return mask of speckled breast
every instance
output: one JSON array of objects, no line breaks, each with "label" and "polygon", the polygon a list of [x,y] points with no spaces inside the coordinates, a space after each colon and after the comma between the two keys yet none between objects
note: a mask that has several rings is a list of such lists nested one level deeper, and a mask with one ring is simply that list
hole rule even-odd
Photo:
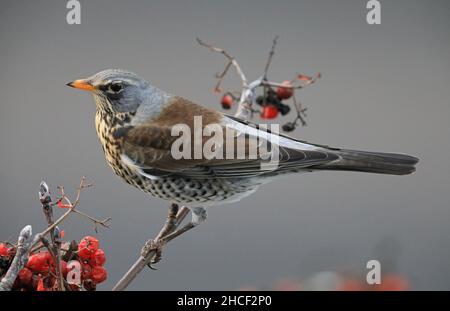
[{"label": "speckled breast", "polygon": [[172,202],[183,204],[195,204],[201,206],[213,205],[225,201],[232,202],[246,196],[256,190],[260,183],[247,180],[205,179],[194,179],[178,176],[161,177],[157,179],[150,179],[136,172],[134,168],[129,166],[121,160],[122,153],[120,143],[113,137],[112,133],[119,127],[127,125],[120,119],[113,119],[101,111],[97,111],[95,123],[98,136],[107,162],[116,174],[127,183],[136,187],[156,197]]}]

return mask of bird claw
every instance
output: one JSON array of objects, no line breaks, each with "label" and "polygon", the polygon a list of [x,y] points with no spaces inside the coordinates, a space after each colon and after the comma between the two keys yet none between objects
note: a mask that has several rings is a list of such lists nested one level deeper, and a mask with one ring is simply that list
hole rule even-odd
[{"label": "bird claw", "polygon": [[149,264],[148,265],[149,268],[153,270],[157,270],[153,265],[159,262],[162,258],[162,248],[163,246],[161,242],[158,247],[155,249],[155,253],[152,258]]},{"label": "bird claw", "polygon": [[159,240],[152,240],[154,239],[147,241],[141,251],[141,256],[145,258],[147,258],[151,251],[155,251],[155,253],[152,257],[150,262],[148,263],[148,267],[153,270],[158,270],[152,266],[157,263],[161,260],[162,256],[162,250],[164,243]]}]

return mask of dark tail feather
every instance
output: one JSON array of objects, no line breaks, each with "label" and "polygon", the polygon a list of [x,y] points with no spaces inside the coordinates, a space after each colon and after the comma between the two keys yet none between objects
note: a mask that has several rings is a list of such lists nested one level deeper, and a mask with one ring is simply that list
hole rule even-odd
[{"label": "dark tail feather", "polygon": [[342,149],[334,152],[339,155],[341,159],[337,160],[315,167],[315,169],[333,170],[356,171],[382,174],[405,175],[410,174],[415,171],[415,164],[420,160],[412,156],[402,154],[386,153],[372,152]]}]

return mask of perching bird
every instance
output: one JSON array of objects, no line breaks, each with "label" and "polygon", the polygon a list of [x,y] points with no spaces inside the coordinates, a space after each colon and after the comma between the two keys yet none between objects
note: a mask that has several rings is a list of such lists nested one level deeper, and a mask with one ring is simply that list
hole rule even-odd
[{"label": "perching bird", "polygon": [[[280,134],[268,132],[255,125],[201,106],[181,97],[170,94],[153,86],[133,73],[116,69],[110,69],[98,73],[88,78],[70,82],[69,86],[91,92],[94,96],[96,107],[95,123],[98,136],[107,161],[116,174],[128,183],[159,198],[175,203],[187,204],[192,210],[191,228],[205,220],[206,214],[204,207],[227,202],[235,202],[257,190],[259,186],[273,180],[282,175],[292,173],[323,170],[337,170],[367,172],[384,174],[405,175],[414,172],[418,158],[402,154],[371,152],[332,148],[322,145],[308,143]],[[185,124],[193,131],[195,115],[201,117],[203,130],[208,124],[215,124],[226,133],[220,143],[211,149],[233,145],[238,141],[243,142],[246,147],[244,157],[238,158],[235,151],[232,157],[201,158],[176,158],[171,151],[172,144],[180,137],[171,135],[173,127],[178,124]],[[278,163],[275,167],[263,167],[267,160],[267,152],[258,151],[253,158],[248,151],[255,141],[259,147],[265,140],[270,147],[279,150],[277,157]],[[203,135],[201,141],[202,147],[210,137]],[[225,127],[233,130],[230,135],[226,132]]]}]

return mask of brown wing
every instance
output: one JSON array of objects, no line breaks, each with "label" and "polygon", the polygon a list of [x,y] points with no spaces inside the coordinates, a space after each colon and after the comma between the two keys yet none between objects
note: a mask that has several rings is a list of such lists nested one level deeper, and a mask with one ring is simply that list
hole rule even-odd
[{"label": "brown wing", "polygon": [[[194,143],[187,146],[191,148],[188,157],[180,159],[172,155],[172,144],[180,137],[171,135],[172,127],[153,125],[148,125],[123,128],[115,131],[114,135],[121,143],[123,153],[139,167],[144,170],[160,170],[162,174],[171,173],[179,173],[182,171],[192,171],[191,173],[198,171],[208,171],[207,167],[222,166],[228,167],[229,165],[247,164],[254,162],[255,167],[260,165],[261,153],[250,159],[249,152],[249,148],[251,137],[246,137],[234,132],[230,135],[231,131],[227,133],[223,127],[224,138],[221,143],[214,145],[212,151],[216,148],[220,149],[217,154],[221,153],[222,157],[216,157],[212,159],[207,159],[203,157],[200,159],[194,159]],[[243,155],[244,159],[237,159],[237,150],[231,159],[226,159],[226,149],[228,144],[243,144],[245,151]],[[201,151],[203,148],[211,136],[203,136],[199,145]],[[191,142],[194,142],[193,134],[190,137]]]},{"label": "brown wing", "polygon": [[[337,158],[334,154],[322,151],[288,149],[283,147],[279,147],[279,165],[275,170],[269,166],[263,170],[262,163],[268,161],[259,153],[252,159],[247,152],[244,159],[226,158],[225,152],[227,143],[244,139],[248,151],[249,141],[256,138],[247,135],[243,136],[224,138],[223,159],[214,158],[210,159],[196,159],[188,158],[176,159],[172,156],[171,147],[177,138],[171,135],[171,128],[147,125],[130,128],[121,134],[123,152],[143,173],[157,177],[173,175],[194,178],[237,178],[252,177],[272,172],[291,171],[330,161]],[[210,138],[204,137],[203,144]]]},{"label": "brown wing", "polygon": [[[184,99],[177,97],[175,101],[162,111],[159,117],[145,124],[133,127],[127,127],[117,130],[114,134],[121,142],[123,153],[139,168],[145,173],[154,176],[180,175],[192,178],[220,178],[251,177],[268,173],[267,169],[273,172],[273,168],[262,169],[262,163],[269,162],[270,150],[257,148],[255,153],[249,153],[250,149],[262,143],[257,131],[246,132],[234,129],[231,130],[222,125],[223,115],[214,111],[195,104]],[[207,124],[216,124],[222,132],[221,142],[214,146],[222,156],[209,159],[203,157],[199,159],[194,159],[194,133],[191,132],[190,157],[178,159],[171,154],[172,144],[180,138],[172,135],[172,129],[177,124],[185,124],[192,130],[195,116],[202,116],[203,130]],[[279,145],[279,164],[274,171],[293,170],[323,163],[336,159],[335,155],[324,150],[303,150]],[[201,135],[200,150],[207,144],[211,137]],[[235,152],[231,157],[226,155],[227,147],[233,143]],[[241,158],[237,157],[237,146],[241,146],[243,151]]]}]

